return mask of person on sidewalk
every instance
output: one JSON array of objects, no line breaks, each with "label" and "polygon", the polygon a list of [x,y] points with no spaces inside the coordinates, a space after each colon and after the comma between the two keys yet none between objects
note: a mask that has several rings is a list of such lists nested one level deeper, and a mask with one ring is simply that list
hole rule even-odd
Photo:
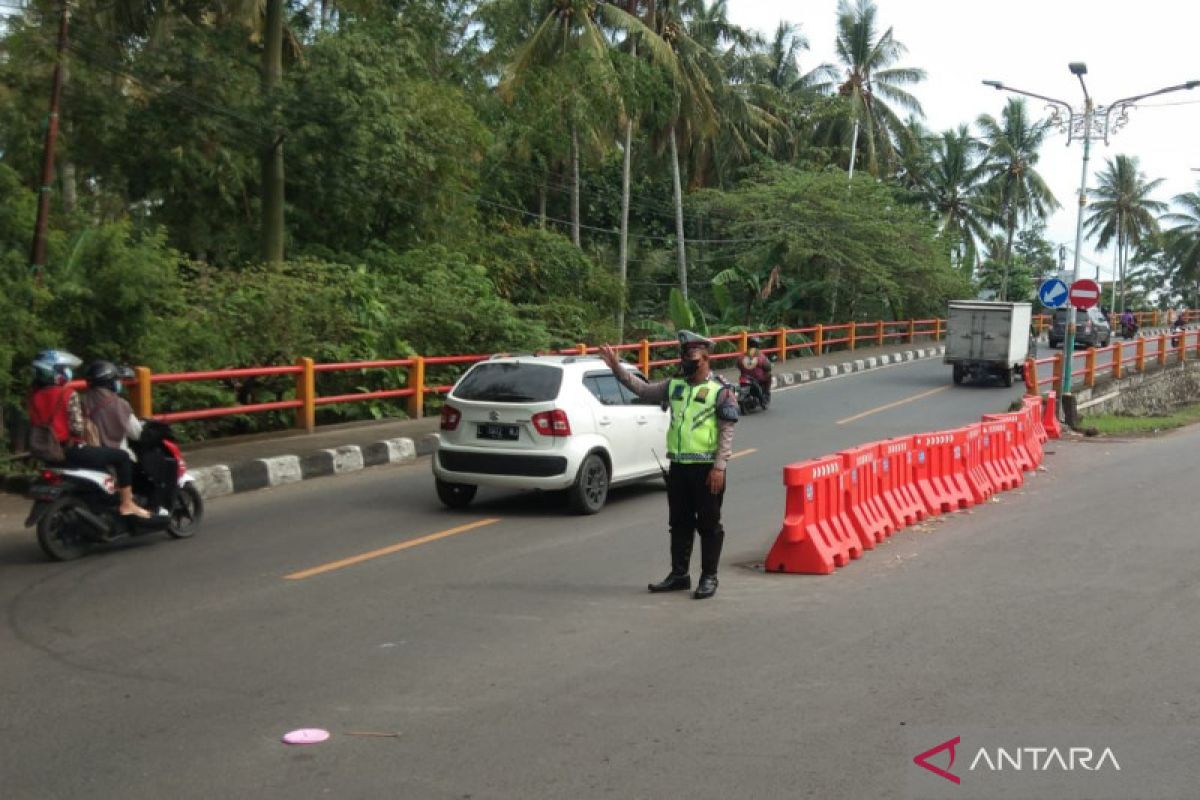
[{"label": "person on sidewalk", "polygon": [[726,481],[726,465],[731,456],[734,426],[738,418],[736,390],[711,370],[710,356],[715,343],[688,331],[681,331],[679,335],[682,376],[648,383],[625,371],[611,345],[599,347],[600,356],[613,372],[617,380],[648,403],[668,403],[671,416],[666,450],[670,465],[667,477],[669,513],[671,571],[665,579],[647,587],[652,592],[691,590],[690,564],[695,534],[699,534],[701,542],[701,575],[693,597],[698,600],[713,597],[718,587],[718,568],[724,536],[721,513]]}]

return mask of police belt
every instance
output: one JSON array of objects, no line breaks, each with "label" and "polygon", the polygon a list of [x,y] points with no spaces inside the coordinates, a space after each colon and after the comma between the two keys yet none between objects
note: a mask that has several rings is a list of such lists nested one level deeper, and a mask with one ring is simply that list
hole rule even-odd
[{"label": "police belt", "polygon": [[716,457],[716,453],[679,453],[667,452],[668,460],[683,463],[710,463],[715,461]]}]

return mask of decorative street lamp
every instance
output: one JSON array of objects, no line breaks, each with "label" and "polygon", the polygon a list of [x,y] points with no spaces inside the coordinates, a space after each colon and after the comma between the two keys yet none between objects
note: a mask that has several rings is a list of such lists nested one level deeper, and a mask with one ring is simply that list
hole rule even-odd
[{"label": "decorative street lamp", "polygon": [[[1068,102],[1008,86],[998,81],[984,80],[983,84],[997,89],[1035,98],[1046,102],[1051,110],[1050,124],[1067,133],[1067,146],[1076,138],[1083,138],[1082,172],[1078,200],[1078,212],[1072,274],[1072,282],[1078,280],[1084,216],[1087,201],[1086,188],[1091,142],[1093,138],[1100,138],[1107,146],[1109,136],[1127,125],[1129,112],[1139,100],[1172,92],[1197,88],[1200,84],[1200,79],[1117,100],[1106,106],[1095,105],[1083,80],[1088,70],[1084,62],[1073,62],[1068,65],[1070,72],[1078,78],[1085,99],[1082,111],[1076,111]],[[1074,406],[1071,397],[1071,389],[1076,325],[1074,309],[1068,304],[1066,331],[1063,345],[1064,357],[1060,391],[1060,406],[1066,414],[1073,415]]]}]

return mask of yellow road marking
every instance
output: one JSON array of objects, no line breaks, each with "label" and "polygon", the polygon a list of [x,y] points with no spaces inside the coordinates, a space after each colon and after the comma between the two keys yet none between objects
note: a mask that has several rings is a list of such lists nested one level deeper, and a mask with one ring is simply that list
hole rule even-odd
[{"label": "yellow road marking", "polygon": [[354,565],[369,560],[394,553],[499,522],[499,518],[487,518],[463,525],[361,554],[307,569],[284,576],[287,580],[299,580]]},{"label": "yellow road marking", "polygon": [[751,448],[734,453],[730,456],[730,460],[736,459],[740,457],[752,454],[757,452],[757,448]]},{"label": "yellow road marking", "polygon": [[836,424],[840,425],[858,420],[862,418],[928,397],[951,388],[949,384],[917,395],[874,408],[856,415],[839,420]]}]

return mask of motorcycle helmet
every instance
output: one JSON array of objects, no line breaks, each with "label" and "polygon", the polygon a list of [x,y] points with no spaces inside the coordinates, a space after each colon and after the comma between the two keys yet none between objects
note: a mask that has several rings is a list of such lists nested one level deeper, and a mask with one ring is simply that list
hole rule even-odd
[{"label": "motorcycle helmet", "polygon": [[73,370],[79,367],[82,363],[80,359],[69,352],[62,350],[44,350],[37,354],[32,362],[33,380],[35,386],[63,385],[71,381],[74,375]]},{"label": "motorcycle helmet", "polygon": [[120,384],[120,374],[118,369],[113,363],[103,360],[91,362],[84,370],[83,375],[90,388],[105,388],[118,392]]}]

